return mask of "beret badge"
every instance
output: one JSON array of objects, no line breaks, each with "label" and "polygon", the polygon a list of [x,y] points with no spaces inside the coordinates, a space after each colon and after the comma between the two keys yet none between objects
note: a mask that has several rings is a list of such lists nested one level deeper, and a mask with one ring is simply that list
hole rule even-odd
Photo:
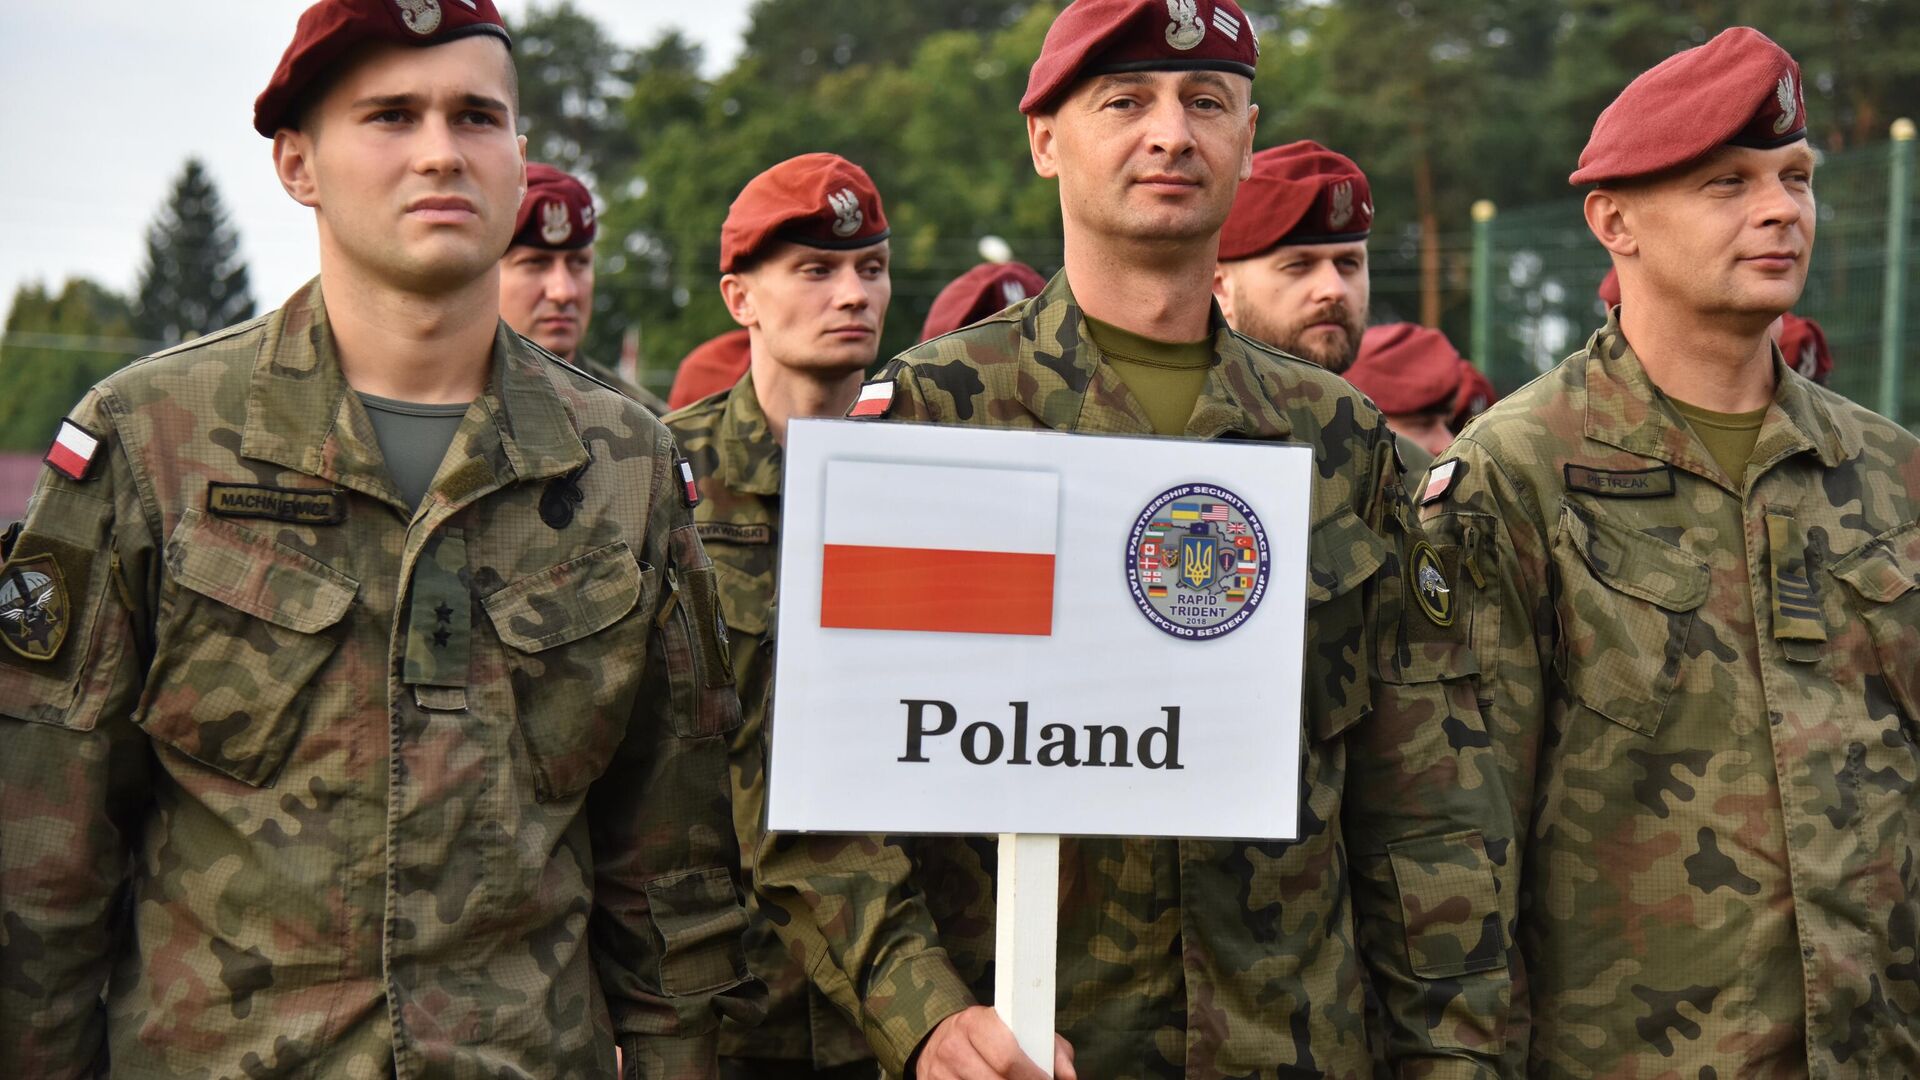
[{"label": "beret badge", "polygon": [[1191,50],[1205,38],[1205,27],[1198,16],[1197,0],[1165,0],[1170,22],[1165,32],[1166,40],[1171,47],[1183,51]]},{"label": "beret badge", "polygon": [[841,238],[851,237],[859,231],[863,223],[863,216],[856,193],[849,188],[843,188],[828,195],[829,206],[836,215],[836,220],[831,228],[834,235]]},{"label": "beret badge", "polygon": [[549,244],[558,245],[567,241],[572,233],[572,225],[565,203],[551,200],[541,207],[542,220],[540,229],[542,238]]},{"label": "beret badge", "polygon": [[442,18],[439,0],[394,0],[396,6],[399,10],[401,20],[407,28],[417,34],[424,36],[432,34],[439,28]]}]

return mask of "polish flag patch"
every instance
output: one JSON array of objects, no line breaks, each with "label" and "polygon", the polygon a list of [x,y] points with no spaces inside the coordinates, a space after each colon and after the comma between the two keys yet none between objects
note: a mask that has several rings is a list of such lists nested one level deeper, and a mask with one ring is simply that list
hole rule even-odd
[{"label": "polish flag patch", "polygon": [[83,481],[88,478],[101,445],[101,438],[69,420],[63,420],[55,439],[43,460],[56,471],[74,481]]},{"label": "polish flag patch", "polygon": [[700,494],[689,459],[683,458],[678,458],[675,463],[678,474],[683,486],[683,497],[685,505],[689,508],[697,506],[700,501]]},{"label": "polish flag patch", "polygon": [[[1060,477],[1052,472],[831,460],[827,476],[820,626],[829,628],[1050,636],[1053,624]],[[998,508],[986,516],[969,509],[987,505]]]},{"label": "polish flag patch", "polygon": [[863,385],[856,401],[845,415],[849,418],[871,418],[884,417],[891,408],[895,390],[895,380],[887,379]]},{"label": "polish flag patch", "polygon": [[1458,463],[1457,459],[1446,461],[1430,470],[1417,505],[1425,506],[1433,503],[1445,497],[1452,487]]}]

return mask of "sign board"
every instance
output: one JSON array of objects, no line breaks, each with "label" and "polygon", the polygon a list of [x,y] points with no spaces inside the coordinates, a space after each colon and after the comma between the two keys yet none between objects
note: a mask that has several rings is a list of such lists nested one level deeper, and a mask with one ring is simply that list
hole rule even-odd
[{"label": "sign board", "polygon": [[1171,440],[833,420],[795,420],[787,436],[768,826],[783,831],[1295,838],[1297,834],[1301,688],[1312,450],[1299,445]]}]

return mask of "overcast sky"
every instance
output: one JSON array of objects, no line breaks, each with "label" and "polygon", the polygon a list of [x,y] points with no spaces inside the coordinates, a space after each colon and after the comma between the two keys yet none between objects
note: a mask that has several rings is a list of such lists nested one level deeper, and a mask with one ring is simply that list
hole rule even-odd
[{"label": "overcast sky", "polygon": [[[18,285],[37,278],[55,287],[68,276],[86,276],[118,290],[132,290],[143,254],[143,234],[188,155],[198,155],[207,164],[240,234],[260,310],[276,307],[318,268],[311,214],[292,203],[272,175],[269,142],[251,131],[251,103],[270,76],[305,4],[296,0],[244,3],[227,0],[0,0],[0,141],[6,164],[0,171],[0,310],[8,306]],[[738,50],[750,0],[575,0],[576,6],[598,18],[617,40],[640,45],[675,25],[705,45],[710,70],[725,70]],[[530,0],[496,0],[509,20],[524,14]]]}]

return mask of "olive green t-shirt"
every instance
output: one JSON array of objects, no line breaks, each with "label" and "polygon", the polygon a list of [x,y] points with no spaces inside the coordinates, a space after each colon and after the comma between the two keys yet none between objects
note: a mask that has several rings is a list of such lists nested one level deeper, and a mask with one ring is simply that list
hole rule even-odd
[{"label": "olive green t-shirt", "polygon": [[1728,413],[1712,411],[1670,398],[1675,407],[1701,440],[1728,478],[1740,485],[1770,405],[1750,412]]},{"label": "olive green t-shirt", "polygon": [[1183,435],[1214,359],[1212,336],[1194,342],[1170,343],[1144,337],[1091,318],[1086,319],[1089,330],[1104,359],[1144,408],[1157,434],[1165,436]]},{"label": "olive green t-shirt", "polygon": [[366,409],[391,477],[404,500],[411,506],[418,507],[438,470],[468,409],[469,404],[424,404],[398,401],[359,392],[359,398]]}]

